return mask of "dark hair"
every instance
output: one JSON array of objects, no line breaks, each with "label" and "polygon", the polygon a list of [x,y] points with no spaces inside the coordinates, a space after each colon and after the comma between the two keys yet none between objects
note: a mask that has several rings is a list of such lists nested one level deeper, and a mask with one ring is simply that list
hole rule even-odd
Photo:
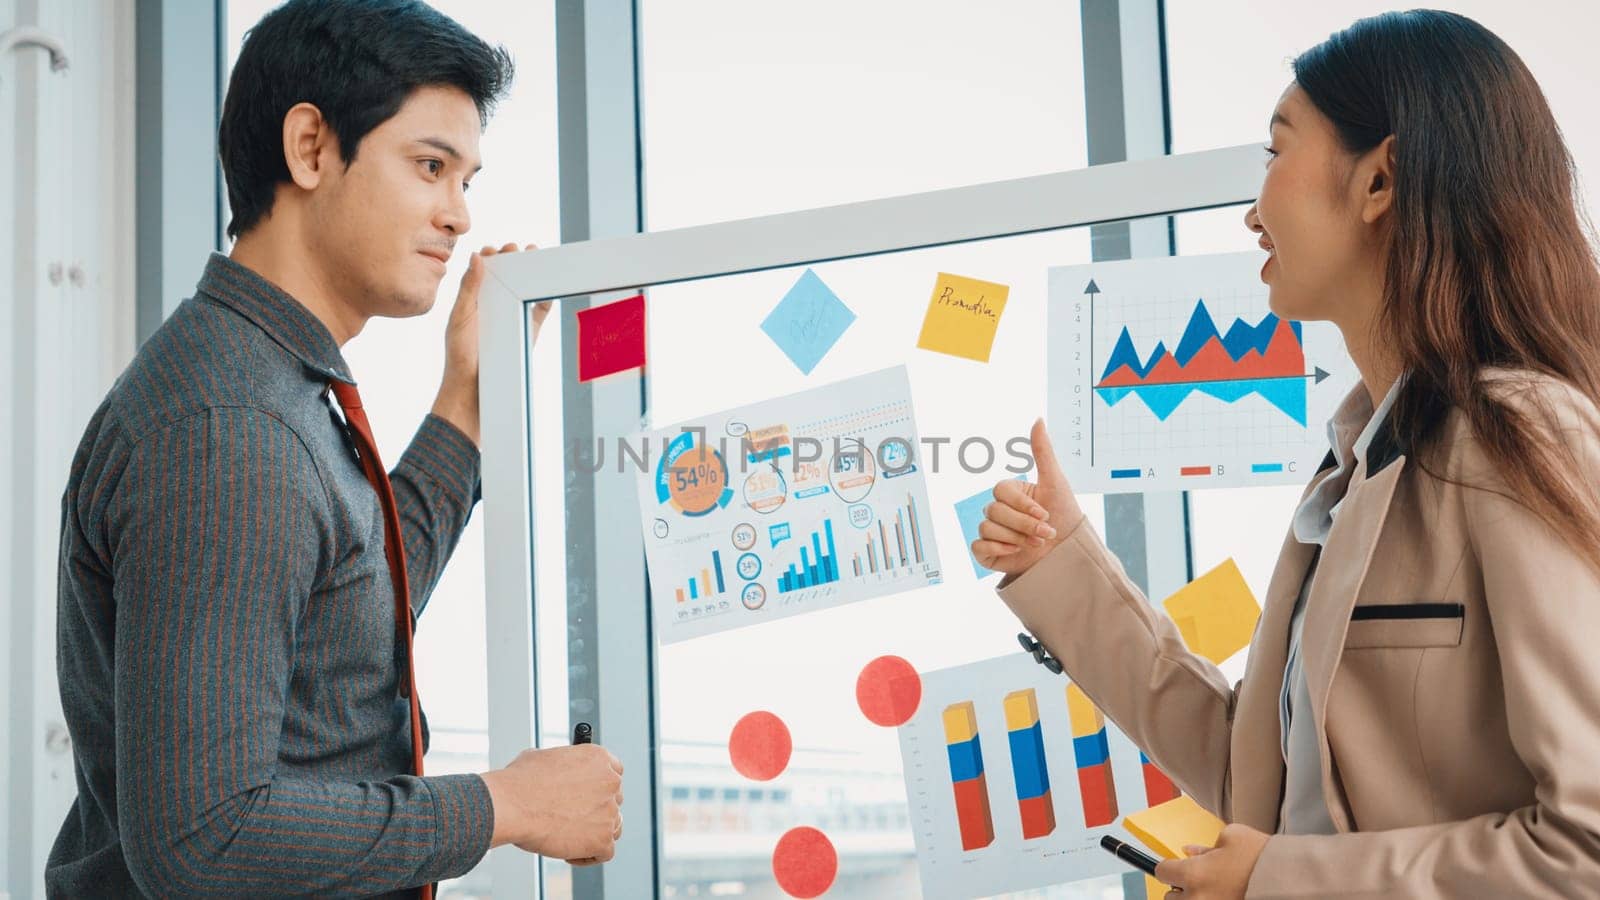
[{"label": "dark hair", "polygon": [[1592,486],[1575,483],[1576,461],[1546,396],[1537,391],[1520,392],[1533,403],[1519,407],[1479,377],[1492,366],[1554,378],[1600,404],[1600,277],[1571,159],[1542,91],[1522,61],[1500,38],[1470,18],[1439,11],[1414,9],[1361,20],[1294,60],[1295,80],[1313,104],[1331,120],[1346,150],[1362,154],[1394,135],[1394,194],[1381,314],[1375,325],[1409,373],[1391,411],[1395,437],[1426,467],[1451,409],[1461,410],[1510,492],[1496,490],[1527,506],[1600,566],[1600,517]]},{"label": "dark hair", "polygon": [[226,232],[233,238],[248,231],[270,214],[277,185],[290,179],[282,143],[282,126],[288,110],[303,101],[317,106],[339,142],[340,154],[347,166],[354,161],[362,138],[396,113],[414,90],[427,86],[453,86],[465,92],[477,106],[481,122],[486,123],[494,103],[504,94],[513,76],[512,58],[503,47],[492,47],[448,17],[419,0],[291,0],[268,13],[247,34],[230,79],[219,128],[219,151],[233,215]]}]

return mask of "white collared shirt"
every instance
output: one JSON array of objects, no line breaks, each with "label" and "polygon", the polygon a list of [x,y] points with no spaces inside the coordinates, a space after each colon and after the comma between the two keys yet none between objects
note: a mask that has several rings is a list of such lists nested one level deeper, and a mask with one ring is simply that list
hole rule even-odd
[{"label": "white collared shirt", "polygon": [[1280,724],[1286,773],[1280,832],[1287,834],[1330,834],[1336,832],[1322,792],[1320,753],[1311,712],[1308,684],[1300,656],[1305,608],[1318,565],[1338,511],[1351,489],[1366,478],[1366,454],[1379,428],[1387,418],[1403,382],[1403,376],[1394,383],[1375,411],[1367,390],[1360,384],[1345,398],[1328,424],[1328,435],[1337,465],[1305,498],[1294,513],[1293,528],[1297,541],[1318,546],[1302,586],[1291,617],[1288,655],[1280,698]]}]

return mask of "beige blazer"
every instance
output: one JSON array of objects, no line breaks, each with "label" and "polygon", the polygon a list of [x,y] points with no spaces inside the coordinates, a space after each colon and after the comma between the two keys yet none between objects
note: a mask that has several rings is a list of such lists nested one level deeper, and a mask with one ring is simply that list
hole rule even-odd
[{"label": "beige blazer", "polygon": [[[1600,575],[1531,511],[1493,491],[1509,491],[1458,414],[1447,421],[1435,471],[1470,488],[1429,477],[1381,427],[1333,524],[1307,604],[1302,651],[1321,754],[1323,793],[1339,835],[1272,836],[1258,861],[1246,895],[1251,898],[1393,898],[1600,897]],[[1193,798],[1225,820],[1276,832],[1285,775],[1278,708],[1292,610],[1315,548],[1286,539],[1258,622],[1243,680],[1230,687],[1215,666],[1187,650],[1174,624],[1147,601],[1086,522],[1029,570],[1001,581],[1000,596],[1094,702]],[[1555,381],[1497,371],[1484,376],[1494,390],[1562,434],[1582,463],[1572,478],[1590,492],[1600,487],[1600,414],[1581,394]]]}]

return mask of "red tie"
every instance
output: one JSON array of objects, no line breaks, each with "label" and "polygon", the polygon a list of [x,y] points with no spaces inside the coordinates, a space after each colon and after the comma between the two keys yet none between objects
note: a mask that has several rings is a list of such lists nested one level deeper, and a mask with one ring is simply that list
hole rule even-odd
[{"label": "red tie", "polygon": [[[411,748],[413,775],[423,776],[423,747],[420,705],[415,683],[413,627],[409,590],[397,504],[388,475],[380,460],[375,441],[356,386],[332,380],[330,386],[341,407],[357,447],[360,464],[367,479],[379,496],[384,519],[385,549],[394,589],[396,637],[403,642],[406,656],[405,669],[401,677],[400,692],[410,700]],[[433,900],[433,884],[420,887],[420,900]]]}]

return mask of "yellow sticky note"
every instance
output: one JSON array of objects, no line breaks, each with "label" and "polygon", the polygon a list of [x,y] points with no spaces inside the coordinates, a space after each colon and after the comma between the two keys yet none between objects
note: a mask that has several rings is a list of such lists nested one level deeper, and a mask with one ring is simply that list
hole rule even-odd
[{"label": "yellow sticky note", "polygon": [[1250,643],[1260,611],[1258,604],[1234,561],[1230,558],[1164,600],[1164,607],[1175,623],[1191,651],[1219,664]]},{"label": "yellow sticky note", "polygon": [[919,348],[988,363],[998,324],[1009,294],[1009,286],[939,272],[917,344]]},{"label": "yellow sticky note", "polygon": [[1163,900],[1169,891],[1169,887],[1152,876],[1145,874],[1146,900]]},{"label": "yellow sticky note", "polygon": [[1190,797],[1182,795],[1177,798],[1124,817],[1122,824],[1132,834],[1158,855],[1170,859],[1184,856],[1182,848],[1187,845],[1214,846],[1223,827],[1223,822],[1202,808]]}]

